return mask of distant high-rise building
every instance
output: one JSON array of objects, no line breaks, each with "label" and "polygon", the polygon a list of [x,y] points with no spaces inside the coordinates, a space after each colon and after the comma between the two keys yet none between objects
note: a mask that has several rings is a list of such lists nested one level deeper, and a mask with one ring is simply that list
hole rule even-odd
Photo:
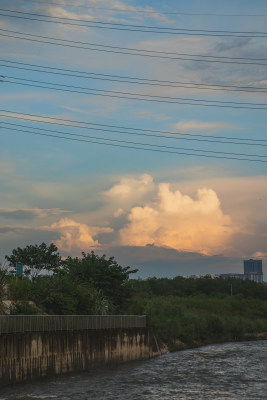
[{"label": "distant high-rise building", "polygon": [[264,282],[263,281],[262,262],[262,260],[256,260],[251,259],[247,260],[244,260],[244,279],[246,279],[260,283]]}]

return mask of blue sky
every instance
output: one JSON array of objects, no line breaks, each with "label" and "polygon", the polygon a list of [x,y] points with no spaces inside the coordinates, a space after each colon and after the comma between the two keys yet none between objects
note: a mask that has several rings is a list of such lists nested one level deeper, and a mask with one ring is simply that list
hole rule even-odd
[{"label": "blue sky", "polygon": [[[266,141],[267,39],[266,30],[267,4],[262,1],[179,1],[179,6],[174,2],[150,1],[52,1],[2,0],[0,15],[1,60],[0,129],[2,145],[0,149],[0,251],[2,259],[14,248],[28,244],[54,241],[64,255],[76,255],[89,250],[116,256],[119,262],[141,266],[157,264],[156,272],[163,275],[172,270],[176,274],[199,273],[234,271],[241,272],[243,258],[258,257],[267,260],[266,227],[266,182],[267,164]],[[154,33],[102,28],[123,28],[122,23],[129,29],[152,26]],[[90,27],[69,24],[82,24],[75,20],[91,21]],[[73,46],[69,47],[37,42],[38,40]],[[137,53],[136,48],[143,56],[117,53]],[[76,140],[61,139],[54,136],[68,137]],[[101,28],[97,28],[95,22],[101,22]]]}]

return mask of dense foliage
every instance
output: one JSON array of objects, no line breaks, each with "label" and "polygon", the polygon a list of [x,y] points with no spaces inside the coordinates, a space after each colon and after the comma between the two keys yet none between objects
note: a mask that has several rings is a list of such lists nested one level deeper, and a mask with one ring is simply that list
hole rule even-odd
[{"label": "dense foliage", "polygon": [[6,296],[6,288],[8,277],[6,269],[0,264],[0,314],[3,314],[5,310],[4,304],[3,302]]},{"label": "dense foliage", "polygon": [[7,257],[12,267],[17,262],[27,261],[30,274],[20,279],[0,271],[0,302],[4,295],[12,301],[11,314],[62,314],[66,315],[81,314],[147,314],[149,328],[173,350],[203,344],[234,340],[242,340],[256,335],[261,332],[267,332],[267,285],[233,278],[226,279],[205,277],[197,279],[189,279],[178,276],[172,279],[166,278],[130,279],[130,274],[137,272],[129,267],[122,267],[111,257],[99,256],[94,253],[82,253],[81,257],[69,258],[63,261],[54,245],[47,246],[43,244],[14,250],[11,256]]},{"label": "dense foliage", "polygon": [[170,349],[176,349],[195,346],[202,344],[234,340],[242,340],[250,337],[255,338],[256,334],[267,331],[267,285],[234,278],[225,279],[221,278],[212,279],[208,276],[198,279],[189,279],[178,277],[171,279],[160,279],[152,278],[145,280],[132,280],[132,286],[134,293],[128,303],[128,312],[148,315],[149,326],[159,337],[163,342],[168,343]]},{"label": "dense foliage", "polygon": [[202,295],[213,296],[211,297],[222,295],[233,295],[237,294],[246,297],[250,297],[267,300],[267,286],[263,284],[259,284],[253,281],[237,279],[238,278],[226,278],[228,279],[218,278],[213,279],[208,275],[204,277],[196,279],[178,276],[172,279],[164,278],[149,278],[145,280],[132,280],[132,286],[136,294],[139,293],[143,296],[177,296],[181,297]]},{"label": "dense foliage", "polygon": [[13,272],[16,272],[16,264],[20,263],[24,265],[24,274],[33,276],[36,276],[45,270],[50,271],[54,271],[60,266],[62,261],[57,248],[53,243],[48,246],[44,243],[37,245],[29,245],[24,248],[23,249],[19,247],[13,250],[11,255],[5,257],[8,262],[13,269]]},{"label": "dense foliage", "polygon": [[57,248],[53,245],[48,246],[28,246],[24,249],[13,250],[12,256],[6,257],[12,268],[15,262],[27,262],[25,271],[39,271],[26,276],[22,279],[9,276],[8,296],[14,303],[12,312],[18,314],[44,313],[61,315],[88,314],[98,314],[119,313],[131,293],[131,286],[129,280],[129,275],[135,272],[128,267],[120,267],[113,257],[107,259],[105,255],[100,257],[93,252],[87,254],[83,252],[81,258],[73,258],[69,257],[63,261],[57,252]]}]

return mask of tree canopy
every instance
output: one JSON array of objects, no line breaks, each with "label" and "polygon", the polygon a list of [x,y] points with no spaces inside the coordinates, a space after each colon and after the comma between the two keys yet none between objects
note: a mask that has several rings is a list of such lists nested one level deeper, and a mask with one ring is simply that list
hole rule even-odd
[{"label": "tree canopy", "polygon": [[16,263],[22,263],[24,266],[24,274],[29,275],[32,277],[36,277],[43,270],[52,271],[56,271],[62,263],[61,257],[58,251],[58,249],[52,242],[49,246],[44,243],[39,244],[41,245],[28,245],[24,248],[19,247],[13,250],[11,256],[5,256],[11,267],[16,268]]},{"label": "tree canopy", "polygon": [[[20,280],[11,280],[9,284],[9,297],[16,302],[15,312],[23,313],[23,303],[26,311],[30,312],[27,302],[34,302],[42,312],[50,314],[107,314],[120,312],[131,294],[131,287],[129,276],[137,271],[127,267],[120,266],[113,257],[108,258],[104,255],[100,256],[94,253],[82,253],[82,257],[72,257],[62,260],[57,248],[53,243],[49,246],[44,243],[40,245],[29,245],[24,248],[18,248],[13,250],[11,255],[6,257],[12,267],[15,268],[17,261],[25,265],[24,278]],[[40,273],[45,270],[51,272],[47,274]]]},{"label": "tree canopy", "polygon": [[129,283],[129,275],[137,272],[137,268],[132,270],[129,266],[125,267],[120,266],[115,260],[113,256],[107,259],[105,255],[99,256],[92,251],[91,253],[82,253],[82,258],[74,258],[68,257],[65,263],[65,270],[69,275],[72,281],[81,283],[84,282],[89,282],[98,290],[103,294],[107,301],[112,302],[115,308],[120,307],[129,296],[131,290],[131,286]]}]

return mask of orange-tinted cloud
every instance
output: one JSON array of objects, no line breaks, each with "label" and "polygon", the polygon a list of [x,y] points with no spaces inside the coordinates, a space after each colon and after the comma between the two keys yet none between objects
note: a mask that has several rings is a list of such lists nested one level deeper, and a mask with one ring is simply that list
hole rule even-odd
[{"label": "orange-tinted cloud", "polygon": [[260,251],[256,251],[252,256],[254,258],[266,259],[265,260],[267,259],[267,253],[262,252]]},{"label": "orange-tinted cloud", "polygon": [[182,194],[179,190],[171,191],[169,184],[163,183],[158,185],[158,196],[156,201],[141,206],[133,207],[130,212],[128,218],[129,222],[128,225],[120,230],[120,238],[123,245],[143,246],[153,243],[158,246],[164,246],[183,251],[190,251],[199,252],[203,254],[215,254],[222,251],[227,246],[227,242],[233,233],[231,218],[223,213],[217,194],[211,189],[204,188],[197,191],[196,200],[190,197]]},{"label": "orange-tinted cloud", "polygon": [[114,185],[110,190],[104,193],[109,197],[113,198],[117,201],[129,201],[130,199],[139,200],[147,193],[153,190],[154,188],[153,178],[148,174],[144,174],[136,178],[122,178],[120,182]]},{"label": "orange-tinted cloud", "polygon": [[59,240],[54,241],[58,248],[62,251],[67,251],[67,252],[75,250],[88,251],[88,249],[99,247],[99,242],[94,237],[101,233],[108,232],[112,232],[112,228],[91,227],[86,224],[77,222],[71,219],[67,218],[63,218],[58,221],[52,224],[50,228],[51,229],[60,233],[61,236]]}]

